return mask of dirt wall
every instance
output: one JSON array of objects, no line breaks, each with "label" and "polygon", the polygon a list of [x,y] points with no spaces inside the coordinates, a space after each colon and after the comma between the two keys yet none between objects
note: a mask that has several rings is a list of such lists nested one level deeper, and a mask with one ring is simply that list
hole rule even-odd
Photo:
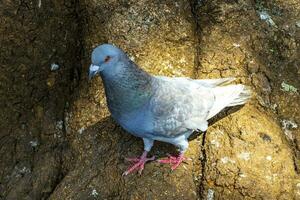
[{"label": "dirt wall", "polygon": [[[297,0],[282,1],[278,0],[266,1],[238,0],[218,1],[161,1],[151,0],[129,1],[94,1],[86,0],[48,1],[2,1],[0,7],[1,22],[0,75],[0,178],[0,199],[226,199],[298,199],[300,192],[299,165],[299,144],[300,102],[299,91],[295,91],[300,85],[299,33],[300,29],[300,4]],[[87,74],[92,49],[99,44],[108,42],[116,44],[127,52],[134,61],[147,71],[155,75],[184,76],[195,78],[216,78],[233,76],[237,78],[236,83],[242,83],[250,86],[253,92],[253,98],[247,105],[226,110],[210,121],[210,126],[206,134],[195,134],[191,139],[187,156],[191,159],[171,173],[170,167],[153,162],[147,164],[142,175],[133,174],[122,178],[122,173],[128,165],[123,158],[141,154],[143,147],[142,141],[128,134],[110,118],[100,77],[88,83]],[[151,154],[159,158],[177,151],[172,145],[156,142]]]}]

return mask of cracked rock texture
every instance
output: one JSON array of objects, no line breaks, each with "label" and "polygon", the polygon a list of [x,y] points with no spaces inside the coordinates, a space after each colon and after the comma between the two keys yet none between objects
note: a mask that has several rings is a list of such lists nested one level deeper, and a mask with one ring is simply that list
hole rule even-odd
[{"label": "cracked rock texture", "polygon": [[[300,2],[296,0],[223,0],[198,1],[189,0],[162,1],[154,0],[124,1],[120,0],[104,1],[79,0],[51,1],[5,1],[0,2],[0,47],[0,108],[0,199],[188,199],[300,199],[299,159],[300,137],[300,54],[299,50],[300,16]],[[172,173],[169,166],[151,162],[146,165],[142,175],[133,174],[126,177],[120,176],[128,166],[124,158],[141,154],[143,147],[142,140],[129,135],[111,119],[106,104],[102,82],[99,77],[88,83],[87,74],[92,49],[99,44],[108,42],[116,44],[127,52],[136,63],[152,74],[201,78],[237,77],[236,83],[248,84],[253,90],[253,99],[246,106],[227,109],[210,121],[210,127],[206,133],[192,135],[187,156],[192,158]],[[156,142],[151,154],[159,158],[177,151],[172,145]],[[281,87],[283,82],[298,88],[298,92],[289,91]]]},{"label": "cracked rock texture", "polygon": [[[75,79],[76,69],[79,65],[76,55],[79,48],[77,41],[77,27],[74,3],[70,1],[43,1],[39,8],[37,1],[0,1],[0,33],[1,37],[0,42],[0,109],[0,199],[47,199],[67,172],[67,166],[63,166],[66,160],[73,160],[70,149],[66,140],[64,128],[64,118],[66,106],[71,93],[72,83]],[[55,64],[60,67],[55,71],[51,71],[51,67]]]}]

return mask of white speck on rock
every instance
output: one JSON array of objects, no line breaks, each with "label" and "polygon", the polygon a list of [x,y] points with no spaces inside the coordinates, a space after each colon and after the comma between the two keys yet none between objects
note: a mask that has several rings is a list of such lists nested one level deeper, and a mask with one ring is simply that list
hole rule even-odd
[{"label": "white speck on rock", "polygon": [[282,127],[284,130],[289,129],[294,129],[298,128],[298,125],[292,120],[283,119],[282,121],[281,119]]},{"label": "white speck on rock", "polygon": [[61,120],[59,121],[57,121],[56,126],[57,129],[62,130],[63,128],[63,121]]},{"label": "white speck on rock", "polygon": [[271,161],[272,159],[272,155],[271,157],[270,155],[266,157],[266,160]]},{"label": "white speck on rock", "polygon": [[268,176],[265,176],[267,180],[271,181],[272,179],[272,177],[267,175]]},{"label": "white speck on rock", "polygon": [[207,200],[213,200],[214,198],[214,190],[210,189],[208,189],[207,196]]},{"label": "white speck on rock", "polygon": [[38,7],[41,8],[41,4],[42,4],[41,0],[39,0],[38,3]]},{"label": "white speck on rock", "polygon": [[19,171],[22,173],[30,173],[31,172],[30,169],[29,169],[25,167],[24,167]]},{"label": "white speck on rock", "polygon": [[54,63],[51,64],[51,69],[50,67],[51,71],[55,71],[59,69],[60,66],[58,64]]},{"label": "white speck on rock", "polygon": [[297,27],[300,28],[300,21],[297,21],[296,24]]},{"label": "white speck on rock", "polygon": [[97,189],[93,189],[91,194],[93,197],[97,197],[99,195],[97,191],[95,190]]},{"label": "white speck on rock", "polygon": [[246,174],[242,173],[238,175],[242,178],[246,178],[248,176]]},{"label": "white speck on rock", "polygon": [[36,147],[38,145],[38,141],[34,140],[36,141],[30,141],[29,143],[32,147]]},{"label": "white speck on rock", "polygon": [[272,110],[276,110],[276,109],[278,106],[276,103],[270,106]]},{"label": "white speck on rock", "polygon": [[135,61],[135,57],[133,56],[128,57],[131,59],[129,60]]},{"label": "white speck on rock", "polygon": [[284,133],[288,139],[293,140],[294,140],[294,135],[293,137],[292,131],[288,130],[284,130]]},{"label": "white speck on rock", "polygon": [[69,126],[69,117],[68,112],[65,117],[65,129],[68,130]]},{"label": "white speck on rock", "polygon": [[247,161],[248,160],[250,159],[250,153],[248,152],[243,152],[239,154],[238,157],[239,158]]},{"label": "white speck on rock", "polygon": [[233,43],[233,46],[237,48],[241,46],[241,45],[237,43]]},{"label": "white speck on rock", "polygon": [[291,129],[295,129],[299,127],[298,126],[295,122],[291,120],[283,119],[282,121],[281,119],[282,128],[284,132],[284,133],[287,137],[288,138],[291,140],[295,139],[294,138],[293,134],[292,133]]},{"label": "white speck on rock", "polygon": [[267,180],[271,181],[275,181],[276,177],[277,179],[278,174],[272,174],[272,176],[266,175],[268,176],[265,176]]},{"label": "white speck on rock", "polygon": [[84,127],[81,127],[78,131],[79,134],[82,134],[85,129]]},{"label": "white speck on rock", "polygon": [[221,157],[221,162],[224,164],[226,164],[230,162],[230,163],[234,163],[236,162],[228,157],[223,157],[222,159]]},{"label": "white speck on rock", "polygon": [[227,157],[223,157],[222,159],[221,157],[221,162],[225,164],[228,163],[229,158]]},{"label": "white speck on rock", "polygon": [[216,140],[215,139],[211,141],[211,144],[215,146],[217,148],[221,147],[220,146],[220,143]]},{"label": "white speck on rock", "polygon": [[181,63],[186,63],[185,57],[184,59],[183,57],[178,61]]},{"label": "white speck on rock", "polygon": [[260,11],[259,14],[260,19],[265,21],[270,25],[276,27],[277,27],[275,23],[269,14],[265,11]]},{"label": "white speck on rock", "polygon": [[25,166],[23,167],[20,169],[21,168],[16,168],[18,175],[16,176],[20,175],[22,175],[26,174],[31,173],[31,170]]}]

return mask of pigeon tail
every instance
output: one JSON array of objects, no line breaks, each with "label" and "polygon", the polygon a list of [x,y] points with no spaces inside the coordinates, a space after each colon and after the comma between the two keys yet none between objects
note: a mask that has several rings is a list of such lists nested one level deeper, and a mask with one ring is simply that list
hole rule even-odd
[{"label": "pigeon tail", "polygon": [[212,79],[202,79],[192,80],[195,82],[203,86],[211,88],[216,88],[214,87],[226,85],[234,81],[236,79],[232,77],[230,77],[228,78]]},{"label": "pigeon tail", "polygon": [[240,84],[236,85],[231,85],[213,88],[213,92],[215,96],[215,102],[207,117],[207,120],[211,118],[221,111],[223,109],[226,107],[241,105],[245,104],[249,99],[251,96],[251,92],[250,88],[244,85]]}]

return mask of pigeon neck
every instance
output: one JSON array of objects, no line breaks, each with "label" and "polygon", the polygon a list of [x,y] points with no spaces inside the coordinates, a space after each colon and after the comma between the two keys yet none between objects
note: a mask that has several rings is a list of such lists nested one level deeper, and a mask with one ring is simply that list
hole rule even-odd
[{"label": "pigeon neck", "polygon": [[117,117],[125,113],[128,113],[136,110],[140,108],[145,104],[152,94],[151,85],[152,78],[149,74],[138,67],[132,61],[128,61],[128,63],[122,63],[122,69],[117,73],[112,76],[104,74],[106,73],[101,74],[104,83],[105,91],[107,99],[108,106],[112,114]]}]

